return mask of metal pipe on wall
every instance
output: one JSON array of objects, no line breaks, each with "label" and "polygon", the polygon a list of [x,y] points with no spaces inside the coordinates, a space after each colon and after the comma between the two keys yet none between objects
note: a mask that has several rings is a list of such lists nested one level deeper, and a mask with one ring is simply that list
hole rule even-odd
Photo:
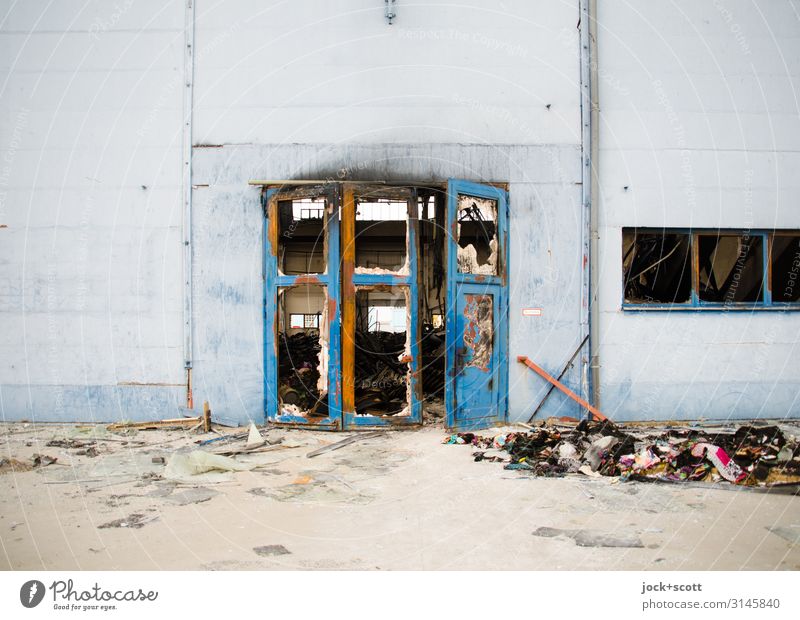
[{"label": "metal pipe on wall", "polygon": [[589,353],[584,352],[581,356],[581,381],[583,396],[588,400],[590,391],[595,394],[594,388],[590,384],[593,373],[587,372],[590,364],[592,335],[590,313],[592,289],[591,274],[594,257],[591,252],[591,241],[593,228],[592,221],[593,206],[591,186],[592,152],[591,148],[592,134],[592,71],[590,33],[590,0],[579,0],[580,99],[581,121],[581,253],[582,261],[580,327],[580,336],[582,340],[589,336]]},{"label": "metal pipe on wall", "polygon": [[591,198],[590,221],[590,366],[591,373],[592,402],[596,408],[601,408],[600,357],[600,316],[598,300],[599,286],[599,168],[599,97],[597,27],[597,0],[589,0],[589,39],[591,108],[590,119],[591,132],[590,137],[590,151],[591,163],[590,170]]}]

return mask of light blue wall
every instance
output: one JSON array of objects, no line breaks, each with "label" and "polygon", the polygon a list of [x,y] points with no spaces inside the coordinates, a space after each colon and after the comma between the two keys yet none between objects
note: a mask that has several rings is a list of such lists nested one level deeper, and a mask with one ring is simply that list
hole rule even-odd
[{"label": "light blue wall", "polygon": [[[262,219],[258,188],[246,186],[249,179],[338,178],[343,167],[356,171],[350,177],[365,180],[440,182],[450,177],[509,182],[510,208],[510,360],[525,354],[557,373],[580,340],[580,153],[576,146],[545,146],[413,145],[395,144],[343,145],[300,145],[231,146],[195,149],[194,234],[195,265],[194,274],[195,347],[194,380],[195,402],[209,399],[216,414],[232,420],[263,419],[262,323],[263,319],[261,265]],[[509,370],[511,420],[526,420],[546,388],[540,379],[514,361]],[[577,408],[555,394],[541,415],[577,415]],[[521,317],[523,307],[544,307],[542,318]],[[576,392],[581,389],[579,372],[572,372],[566,380]]]}]

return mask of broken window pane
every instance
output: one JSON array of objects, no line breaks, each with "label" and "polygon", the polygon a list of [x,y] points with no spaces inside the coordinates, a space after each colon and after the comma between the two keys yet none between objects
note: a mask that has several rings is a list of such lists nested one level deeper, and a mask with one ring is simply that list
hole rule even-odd
[{"label": "broken window pane", "polygon": [[637,304],[644,303],[688,303],[691,298],[691,282],[690,235],[686,233],[667,233],[638,231],[637,229],[623,229],[623,255],[624,297],[625,303]]},{"label": "broken window pane", "polygon": [[306,198],[308,199],[278,200],[279,225],[278,248],[278,266],[281,273],[288,275],[309,274],[323,274],[326,269],[326,202],[324,198]]},{"label": "broken window pane", "polygon": [[489,373],[493,349],[493,295],[487,295],[465,294],[464,319],[465,330],[463,336],[465,355],[461,363],[464,369],[472,367]]},{"label": "broken window pane", "polygon": [[774,235],[772,239],[771,258],[771,280],[772,302],[795,302],[800,301],[800,254],[800,235]]},{"label": "broken window pane", "polygon": [[757,302],[762,300],[763,278],[763,236],[726,234],[714,235],[700,234],[699,239],[699,298],[703,301],[730,303],[735,302]]},{"label": "broken window pane", "polygon": [[497,208],[497,201],[493,199],[481,198],[467,195],[459,194],[457,199],[458,245],[457,265],[460,273],[491,275],[498,275]]},{"label": "broken window pane", "polygon": [[394,416],[409,415],[409,344],[408,334],[409,324],[408,287],[358,287],[356,295],[355,408],[357,415]]},{"label": "broken window pane", "polygon": [[278,390],[281,414],[290,415],[327,417],[328,413],[327,401],[328,365],[328,337],[326,288],[318,285],[301,285],[278,290]]},{"label": "broken window pane", "polygon": [[358,199],[356,205],[355,244],[355,273],[360,274],[396,272],[407,272],[407,255],[408,203],[404,200]]}]

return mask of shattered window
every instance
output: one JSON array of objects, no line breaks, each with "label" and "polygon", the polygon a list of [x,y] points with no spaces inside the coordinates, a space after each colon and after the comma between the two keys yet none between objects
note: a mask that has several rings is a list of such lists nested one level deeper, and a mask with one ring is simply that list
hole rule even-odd
[{"label": "shattered window", "polygon": [[697,236],[699,241],[698,253],[699,257],[699,298],[703,301],[730,303],[735,302],[761,302],[763,287],[763,239],[761,235],[736,235],[726,234],[712,235],[702,234]]},{"label": "shattered window", "polygon": [[357,415],[396,416],[409,415],[409,374],[410,344],[408,336],[409,324],[409,292],[407,287],[359,287],[356,293],[355,409]]},{"label": "shattered window", "polygon": [[683,304],[690,308],[726,306],[748,308],[800,303],[800,231],[745,231],[739,230],[701,231],[694,234],[688,231],[660,231],[649,229],[623,228],[622,244],[625,304],[645,306],[649,304]]},{"label": "shattered window", "polygon": [[459,194],[457,200],[457,229],[458,243],[457,266],[459,273],[494,275],[498,274],[497,208],[497,200]]},{"label": "shattered window", "polygon": [[773,235],[772,240],[770,258],[770,284],[773,302],[783,303],[800,301],[800,235]]},{"label": "shattered window", "polygon": [[682,233],[672,234],[639,232],[635,229],[623,229],[623,253],[624,297],[626,303],[685,303],[690,301],[691,291],[690,235]]},{"label": "shattered window", "polygon": [[279,225],[278,248],[278,268],[284,275],[315,274],[326,273],[327,228],[326,223],[326,202],[324,198],[307,198],[292,200],[278,200]]}]

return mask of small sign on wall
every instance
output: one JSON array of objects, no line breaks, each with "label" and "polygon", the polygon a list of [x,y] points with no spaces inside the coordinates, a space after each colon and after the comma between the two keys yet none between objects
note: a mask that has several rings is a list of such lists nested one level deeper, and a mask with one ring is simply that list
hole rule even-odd
[{"label": "small sign on wall", "polygon": [[542,308],[522,308],[522,315],[526,317],[535,317],[542,316],[543,313]]}]

